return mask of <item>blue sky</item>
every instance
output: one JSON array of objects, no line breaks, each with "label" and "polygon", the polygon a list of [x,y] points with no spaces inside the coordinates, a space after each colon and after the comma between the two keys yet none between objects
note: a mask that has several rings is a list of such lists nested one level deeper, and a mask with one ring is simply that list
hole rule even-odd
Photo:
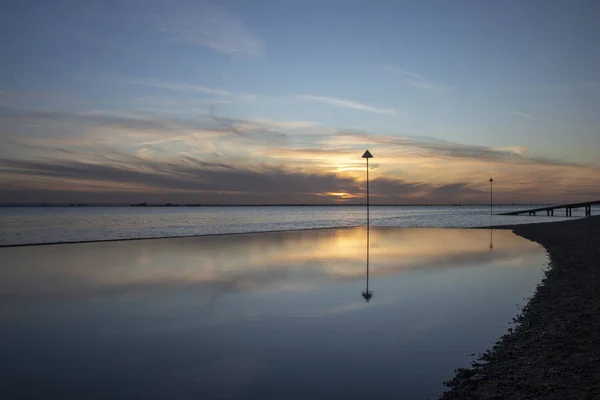
[{"label": "blue sky", "polygon": [[[484,201],[487,176],[495,174],[503,201],[565,201],[599,195],[600,97],[599,3],[592,1],[247,1],[84,1],[11,1],[0,17],[0,49],[4,55],[0,70],[0,176],[4,176],[6,201],[69,200],[135,201],[139,199],[210,202],[315,202],[360,201],[362,194],[361,150],[372,147],[375,155],[374,176],[380,178],[382,203]],[[261,191],[240,184],[252,172]],[[312,187],[306,180],[316,175],[324,181]],[[284,196],[275,186],[289,182]]]}]

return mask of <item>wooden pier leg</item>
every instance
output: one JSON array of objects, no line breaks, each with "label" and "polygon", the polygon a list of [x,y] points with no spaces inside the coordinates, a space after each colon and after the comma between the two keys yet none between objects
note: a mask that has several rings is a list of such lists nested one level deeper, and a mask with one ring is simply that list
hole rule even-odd
[{"label": "wooden pier leg", "polygon": [[554,209],[552,209],[551,212],[551,216],[554,216]]},{"label": "wooden pier leg", "polygon": [[550,216],[550,210],[547,210],[547,216]]},{"label": "wooden pier leg", "polygon": [[567,208],[565,208],[566,213],[566,217],[569,217],[569,209]]}]

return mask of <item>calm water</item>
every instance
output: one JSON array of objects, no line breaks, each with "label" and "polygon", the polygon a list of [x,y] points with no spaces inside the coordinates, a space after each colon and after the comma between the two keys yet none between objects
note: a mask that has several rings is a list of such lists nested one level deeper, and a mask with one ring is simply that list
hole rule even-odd
[{"label": "calm water", "polygon": [[[118,239],[184,236],[252,232],[357,226],[365,225],[365,207],[229,207],[123,208],[93,207],[89,208],[0,208],[0,245],[35,243],[86,241]],[[490,220],[489,207],[371,207],[371,224],[377,226],[412,227],[441,227],[452,228],[553,221],[565,219],[560,217],[535,217],[495,216]],[[514,210],[514,207],[496,207],[497,212]],[[583,215],[582,209],[572,215]],[[597,208],[592,212],[597,215]]]},{"label": "calm water", "polygon": [[545,256],[542,248],[507,231],[435,229],[371,228],[368,288],[374,292],[369,304],[360,296],[366,285],[366,231],[363,227],[259,234],[0,248],[0,367],[2,399],[355,399],[380,398],[419,399],[435,396],[456,367],[467,366],[474,358],[469,354],[482,352],[506,330],[524,296],[530,295],[541,277]]}]

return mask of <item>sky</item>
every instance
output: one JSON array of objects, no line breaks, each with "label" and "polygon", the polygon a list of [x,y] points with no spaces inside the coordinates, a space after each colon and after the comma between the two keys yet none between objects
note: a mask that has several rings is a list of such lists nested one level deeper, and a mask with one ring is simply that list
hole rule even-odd
[{"label": "sky", "polygon": [[5,2],[0,19],[0,203],[85,203],[272,204],[362,204],[365,200],[366,162],[360,157],[367,148],[375,156],[369,162],[371,204],[423,204],[488,203],[490,190],[489,177],[494,177],[494,200],[499,203],[562,203],[600,199],[600,3],[596,1],[520,0],[435,1],[431,0],[300,0],[150,0],[44,1],[23,0]]}]

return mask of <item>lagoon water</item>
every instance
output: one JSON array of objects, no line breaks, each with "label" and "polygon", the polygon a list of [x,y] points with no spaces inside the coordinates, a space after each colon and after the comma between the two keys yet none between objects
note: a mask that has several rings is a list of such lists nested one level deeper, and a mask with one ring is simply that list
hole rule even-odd
[{"label": "lagoon water", "polygon": [[[28,208],[10,207],[0,208],[0,245],[87,241],[222,234],[358,226],[365,225],[365,206],[335,206],[313,207],[290,206],[282,207],[244,207],[52,207]],[[371,208],[371,226],[458,228],[564,220],[558,213],[556,217],[535,216],[490,216],[489,207],[481,206],[450,207],[446,206],[376,206]],[[498,206],[493,210],[497,213],[532,207]],[[583,216],[583,209],[574,212],[573,216]],[[598,209],[593,208],[593,214],[597,215]]]},{"label": "lagoon water", "polygon": [[364,227],[286,232],[0,248],[0,373],[3,378],[2,399],[301,399],[434,398],[457,367],[466,367],[507,329],[512,318],[540,280],[547,257],[541,247],[504,230],[370,228],[369,287],[374,296],[367,303],[360,294],[366,289],[366,231]]}]

